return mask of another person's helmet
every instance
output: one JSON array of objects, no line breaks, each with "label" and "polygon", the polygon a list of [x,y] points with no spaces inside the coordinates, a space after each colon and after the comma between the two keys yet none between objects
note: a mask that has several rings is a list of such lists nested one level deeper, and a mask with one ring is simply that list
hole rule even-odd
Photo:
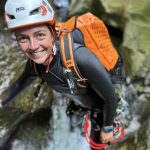
[{"label": "another person's helmet", "polygon": [[39,24],[47,23],[51,25],[54,25],[56,21],[56,19],[54,11],[52,7],[48,1],[49,0],[7,0],[6,4],[5,5],[5,18],[8,28],[8,29],[13,30],[18,28],[32,25]]}]

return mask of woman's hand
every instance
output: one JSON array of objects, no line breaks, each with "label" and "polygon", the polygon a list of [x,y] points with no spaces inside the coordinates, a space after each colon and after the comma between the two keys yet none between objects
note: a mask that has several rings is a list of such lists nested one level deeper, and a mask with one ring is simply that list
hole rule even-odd
[{"label": "woman's hand", "polygon": [[113,137],[113,131],[109,132],[106,132],[102,129],[100,132],[101,139],[102,143],[109,143],[109,142]]}]

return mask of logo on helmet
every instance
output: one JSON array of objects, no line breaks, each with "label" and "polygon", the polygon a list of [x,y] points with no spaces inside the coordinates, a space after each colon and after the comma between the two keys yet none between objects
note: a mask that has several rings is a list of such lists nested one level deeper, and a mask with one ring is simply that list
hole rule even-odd
[{"label": "logo on helmet", "polygon": [[25,10],[25,8],[23,7],[18,7],[20,8],[16,8],[16,12],[19,12]]},{"label": "logo on helmet", "polygon": [[41,5],[40,8],[41,8],[41,12],[42,16],[45,15],[46,15],[47,11],[46,7],[43,5]]}]

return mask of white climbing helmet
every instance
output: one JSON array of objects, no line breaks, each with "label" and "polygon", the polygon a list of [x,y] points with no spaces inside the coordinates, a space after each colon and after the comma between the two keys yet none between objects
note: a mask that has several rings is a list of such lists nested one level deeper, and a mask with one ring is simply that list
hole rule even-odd
[{"label": "white climbing helmet", "polygon": [[56,19],[55,14],[53,9],[49,2],[46,0],[7,0],[5,7],[5,18],[8,28],[8,29],[13,30],[22,27],[38,24],[49,23],[47,24],[54,25],[56,21]]}]

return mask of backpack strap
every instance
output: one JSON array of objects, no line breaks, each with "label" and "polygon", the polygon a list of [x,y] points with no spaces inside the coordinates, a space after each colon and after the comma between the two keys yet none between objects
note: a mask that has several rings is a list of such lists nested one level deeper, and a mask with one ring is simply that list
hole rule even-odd
[{"label": "backpack strap", "polygon": [[60,22],[62,23],[57,23],[55,26],[55,28],[57,32],[57,33],[59,37],[61,33],[62,36],[62,34],[66,34],[65,29],[67,29],[67,33],[69,31],[70,32],[74,31],[72,30],[75,29],[76,25],[76,17],[74,17],[76,16],[72,17],[64,23]]},{"label": "backpack strap", "polygon": [[67,32],[67,31],[61,35],[60,38],[61,54],[62,60],[65,70],[65,72],[68,84],[70,89],[72,89],[71,92],[72,94],[73,92],[73,90],[77,87],[75,87],[76,85],[84,88],[88,86],[85,85],[85,83],[83,84],[78,82],[84,82],[86,81],[86,79],[82,77],[81,73],[79,71],[74,59],[73,51],[74,49],[73,38],[71,32]]},{"label": "backpack strap", "polygon": [[81,80],[83,78],[80,73],[76,66],[74,59],[73,53],[73,49],[74,49],[72,36],[70,32],[66,34],[62,36],[61,35],[60,41],[61,39],[61,54],[65,69],[68,70],[73,70]]},{"label": "backpack strap", "polygon": [[111,71],[110,72],[110,77],[112,81],[113,84],[120,84],[126,82],[126,74],[125,63],[121,55],[119,53],[119,58],[117,63],[116,68],[115,68]]}]

